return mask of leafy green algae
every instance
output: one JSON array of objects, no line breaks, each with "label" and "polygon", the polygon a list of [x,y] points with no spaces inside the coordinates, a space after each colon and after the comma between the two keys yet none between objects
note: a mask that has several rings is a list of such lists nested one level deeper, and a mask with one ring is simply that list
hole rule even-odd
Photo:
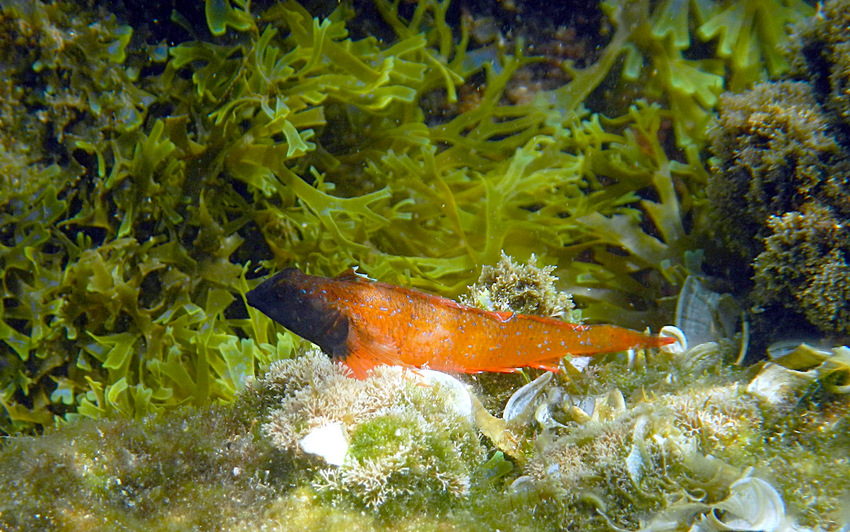
[{"label": "leafy green algae", "polygon": [[245,201],[234,191],[187,180],[187,174],[205,175],[204,148],[196,140],[188,115],[150,116],[147,112],[157,99],[163,106],[168,98],[158,76],[139,77],[142,66],[155,69],[162,56],[145,46],[126,53],[133,32],[109,18],[93,22],[90,14],[70,16],[71,4],[3,3],[9,75],[15,85],[17,98],[5,101],[3,159],[12,169],[3,181],[0,260],[3,281],[2,348],[4,353],[2,400],[8,415],[2,427],[9,432],[52,423],[55,415],[101,416],[116,413],[134,417],[186,402],[202,405],[212,399],[230,399],[269,351],[239,337],[244,326],[258,342],[268,342],[269,334],[260,324],[243,321],[233,329],[223,314],[246,288],[243,268],[229,260],[242,241],[235,231],[245,223]]},{"label": "leafy green algae", "polygon": [[[579,73],[567,87],[523,106],[503,106],[500,96],[514,71],[535,59],[506,55],[485,69],[487,85],[481,105],[442,124],[428,125],[417,101],[437,88],[453,99],[456,85],[472,72],[466,65],[466,36],[455,46],[445,19],[446,3],[422,3],[408,21],[389,3],[378,8],[400,38],[387,46],[372,38],[350,40],[344,23],[353,14],[342,6],[321,21],[293,2],[279,4],[255,18],[244,3],[209,2],[207,14],[210,31],[230,36],[218,42],[191,41],[167,47],[162,43],[130,45],[133,33],[110,18],[93,24],[85,17],[69,17],[70,5],[3,3],[14,98],[7,100],[4,159],[10,167],[2,218],[3,313],[0,328],[4,358],[2,394],[8,432],[51,423],[53,416],[141,415],[179,404],[231,399],[241,380],[287,349],[274,350],[272,326],[243,308],[240,295],[251,285],[248,263],[265,257],[272,269],[291,263],[311,271],[333,274],[354,263],[375,277],[450,293],[471,282],[480,265],[494,263],[503,249],[523,257],[534,251],[561,265],[583,253],[621,244],[609,224],[639,229],[636,189],[652,185],[652,169],[640,169],[648,161],[665,174],[668,164],[658,143],[645,157],[637,143],[652,143],[662,110],[644,106],[605,130],[599,117],[587,115],[580,102],[605,76],[628,33],[623,23],[599,65]],[[604,285],[626,294],[640,286],[629,279],[638,270],[677,263],[684,241],[632,261],[598,259],[562,273],[574,285]],[[612,317],[606,309],[626,305],[589,294],[585,299],[592,317]],[[614,187],[602,187],[598,174],[621,181]],[[657,298],[657,291],[640,289],[637,297]],[[675,211],[677,197],[661,195]]]},{"label": "leafy green algae", "polygon": [[[0,335],[3,341],[2,397],[9,432],[52,423],[55,416],[142,415],[178,405],[232,399],[242,380],[276,357],[288,357],[295,339],[276,335],[271,324],[244,307],[241,295],[252,285],[258,261],[273,269],[293,264],[315,273],[334,274],[355,263],[373,277],[454,295],[475,279],[480,266],[495,263],[503,250],[520,258],[536,252],[576,295],[586,318],[637,327],[662,321],[658,298],[672,293],[683,277],[683,252],[693,245],[683,222],[705,177],[693,148],[680,161],[667,158],[662,131],[667,120],[677,125],[691,115],[673,114],[655,105],[639,104],[614,120],[588,112],[582,104],[659,12],[643,2],[605,4],[615,32],[595,63],[582,70],[566,64],[573,81],[521,104],[506,105],[503,96],[514,72],[539,60],[516,51],[487,51],[473,59],[465,26],[457,40],[447,22],[448,2],[422,2],[403,16],[398,4],[378,1],[376,7],[397,40],[351,39],[345,26],[356,14],[344,5],[319,20],[295,2],[283,2],[257,14],[244,2],[206,2],[207,26],[216,38],[172,44],[144,42],[111,17],[96,22],[90,13],[71,18],[69,4],[3,3],[10,85],[5,86],[2,163],[7,167],[1,228],[3,296]],[[437,91],[453,102],[458,84],[481,70],[486,82],[480,103],[440,124],[427,120],[420,99]]]},{"label": "leafy green algae", "polygon": [[[798,23],[813,13],[811,6],[800,0],[758,0],[747,2],[699,0],[663,0],[649,13],[634,18],[635,30],[626,46],[627,54],[623,74],[628,79],[639,80],[648,84],[647,93],[664,99],[678,119],[674,124],[678,144],[683,150],[692,147],[703,148],[706,140],[705,131],[720,93],[725,89],[740,91],[763,79],[785,74],[790,68],[787,51],[791,44],[786,25]],[[711,43],[709,55],[700,51],[704,43]],[[649,10],[645,4],[641,9]]]}]

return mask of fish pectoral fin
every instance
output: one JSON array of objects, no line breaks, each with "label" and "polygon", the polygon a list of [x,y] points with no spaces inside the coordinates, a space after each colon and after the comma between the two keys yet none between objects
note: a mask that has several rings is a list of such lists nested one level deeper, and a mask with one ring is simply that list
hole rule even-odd
[{"label": "fish pectoral fin", "polygon": [[369,369],[382,364],[408,366],[400,359],[400,351],[397,345],[390,339],[379,339],[362,329],[353,329],[349,335],[348,342],[349,351],[344,361],[354,372],[358,378],[363,378]]}]

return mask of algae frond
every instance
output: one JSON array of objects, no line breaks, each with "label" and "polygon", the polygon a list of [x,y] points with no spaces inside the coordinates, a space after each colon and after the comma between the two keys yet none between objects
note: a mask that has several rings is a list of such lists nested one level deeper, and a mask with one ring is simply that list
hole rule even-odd
[{"label": "algae frond", "polygon": [[[604,82],[648,11],[611,4],[606,9],[614,32],[593,63],[581,69],[568,66],[571,81],[510,106],[505,101],[506,88],[517,71],[540,62],[522,49],[471,48],[467,28],[450,26],[447,2],[419,1],[412,12],[381,0],[374,4],[391,39],[353,38],[346,26],[359,24],[358,13],[344,4],[316,18],[293,0],[255,13],[247,2],[206,1],[205,24],[173,42],[156,41],[109,16],[98,21],[92,11],[71,17],[72,4],[5,2],[2,8],[8,73],[2,110],[4,189],[0,226],[3,297],[0,336],[4,359],[0,399],[5,407],[4,430],[13,432],[60,422],[68,416],[143,415],[180,405],[232,399],[242,380],[289,350],[268,347],[277,342],[274,326],[244,307],[243,295],[265,272],[293,264],[312,273],[334,275],[355,263],[372,277],[455,296],[474,280],[482,266],[495,263],[503,249],[522,260],[534,253],[551,266],[589,318],[635,327],[662,323],[665,301],[684,277],[683,253],[693,245],[684,221],[694,204],[691,195],[704,179],[695,151],[671,160],[662,137],[666,121],[679,119],[661,106],[637,103],[618,119],[588,112],[582,102]],[[425,115],[423,101],[442,94],[449,104],[472,76],[482,92],[475,104],[435,120]],[[190,20],[174,14],[175,26],[190,27]]]}]

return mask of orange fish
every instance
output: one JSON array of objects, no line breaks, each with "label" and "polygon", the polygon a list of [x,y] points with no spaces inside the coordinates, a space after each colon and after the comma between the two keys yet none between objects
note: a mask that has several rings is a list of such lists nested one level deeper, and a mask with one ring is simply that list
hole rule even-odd
[{"label": "orange fish", "polygon": [[560,359],[567,355],[582,356],[640,348],[652,348],[672,343],[674,339],[654,337],[612,325],[575,325],[557,319],[506,312],[493,312],[467,306],[439,296],[362,278],[349,269],[334,279],[307,275],[295,268],[288,267],[246,294],[248,303],[296,334],[316,344],[326,353],[347,365],[357,378],[364,378],[370,368],[384,364],[468,373],[487,371],[512,372],[523,366],[556,371]]}]

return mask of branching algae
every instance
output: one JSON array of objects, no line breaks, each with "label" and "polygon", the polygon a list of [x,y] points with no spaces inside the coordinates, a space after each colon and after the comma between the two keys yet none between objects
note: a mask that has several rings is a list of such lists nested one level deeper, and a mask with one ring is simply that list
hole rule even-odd
[{"label": "branching algae", "polygon": [[[495,263],[502,249],[521,257],[536,251],[546,263],[560,265],[557,273],[586,308],[586,316],[634,327],[660,320],[656,302],[682,278],[682,252],[691,247],[679,205],[690,205],[686,185],[676,192],[673,183],[700,182],[699,160],[668,161],[658,136],[668,112],[643,103],[613,121],[585,112],[581,101],[606,77],[631,34],[628,19],[642,12],[609,5],[616,32],[595,65],[572,72],[573,82],[521,105],[502,105],[504,86],[517,69],[536,60],[521,53],[494,55],[492,63],[468,61],[466,32],[456,44],[446,21],[447,3],[421,2],[408,19],[390,4],[378,2],[379,11],[399,38],[388,46],[373,38],[351,40],[344,25],[354,13],[342,6],[320,21],[292,1],[254,15],[244,3],[208,2],[209,30],[223,37],[216,42],[132,43],[133,32],[110,18],[92,25],[86,17],[68,17],[69,6],[8,2],[3,7],[11,84],[4,102],[6,185],[2,221],[3,312],[0,330],[5,358],[2,399],[11,431],[47,424],[66,413],[98,416],[115,412],[137,416],[169,406],[231,398],[240,381],[269,359],[264,345],[275,342],[270,324],[243,310],[241,296],[252,284],[246,264],[264,258],[272,269],[291,263],[316,273],[334,274],[355,263],[375,278],[453,294],[472,282],[479,266]],[[417,102],[437,89],[453,100],[457,85],[481,67],[487,84],[479,105],[440,124],[428,124]],[[646,188],[658,190],[650,201],[635,194]],[[658,230],[644,232],[645,219]]]}]

